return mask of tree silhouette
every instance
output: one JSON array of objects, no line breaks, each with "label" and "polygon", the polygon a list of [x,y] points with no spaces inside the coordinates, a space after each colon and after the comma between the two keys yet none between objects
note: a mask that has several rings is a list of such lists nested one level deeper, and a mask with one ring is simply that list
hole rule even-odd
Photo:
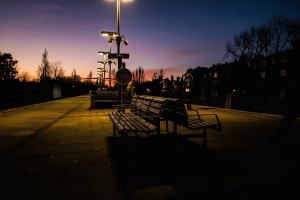
[{"label": "tree silhouette", "polygon": [[42,61],[41,65],[38,66],[37,74],[40,78],[41,81],[50,80],[51,78],[52,71],[50,63],[48,59],[48,52],[46,48],[44,52],[42,55]]},{"label": "tree silhouette", "polygon": [[135,73],[133,70],[132,76],[133,74],[133,78],[131,79],[135,80],[133,81],[139,84],[145,81],[145,77],[144,70],[140,65],[135,71]]},{"label": "tree silhouette", "polygon": [[290,19],[283,15],[277,15],[273,17],[272,21],[261,26],[257,27],[252,26],[250,29],[242,30],[239,34],[234,36],[232,41],[227,41],[225,48],[226,48],[224,58],[228,58],[229,56],[233,60],[241,61],[250,63],[255,62],[263,57],[279,53],[292,48],[292,41],[294,41],[300,33],[300,23],[299,19]]},{"label": "tree silhouette", "polygon": [[52,72],[51,77],[53,77],[54,80],[62,80],[65,75],[65,72],[62,66],[62,62],[56,61],[57,62],[53,62],[51,65]]},{"label": "tree silhouette", "polygon": [[10,80],[11,79],[15,78],[18,73],[17,68],[16,70],[16,65],[18,62],[17,60],[13,60],[13,58],[11,54],[7,53],[1,53],[0,51],[0,81]]}]

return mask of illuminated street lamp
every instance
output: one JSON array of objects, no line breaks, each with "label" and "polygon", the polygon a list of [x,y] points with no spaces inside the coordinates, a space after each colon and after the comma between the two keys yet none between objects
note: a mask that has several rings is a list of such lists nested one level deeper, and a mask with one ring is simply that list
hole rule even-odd
[{"label": "illuminated street lamp", "polygon": [[118,34],[117,32],[103,31],[101,33],[102,36],[108,37],[108,43],[112,43],[112,40],[116,38]]},{"label": "illuminated street lamp", "polygon": [[109,53],[111,53],[111,46],[112,40],[116,40],[117,46],[118,63],[118,69],[122,68],[123,67],[122,62],[122,57],[120,53],[120,45],[122,41],[123,41],[123,42],[125,46],[129,45],[129,43],[127,39],[126,39],[124,35],[121,35],[116,32],[104,31],[102,31],[101,34],[103,36],[108,37],[108,42],[110,46],[110,50]]}]

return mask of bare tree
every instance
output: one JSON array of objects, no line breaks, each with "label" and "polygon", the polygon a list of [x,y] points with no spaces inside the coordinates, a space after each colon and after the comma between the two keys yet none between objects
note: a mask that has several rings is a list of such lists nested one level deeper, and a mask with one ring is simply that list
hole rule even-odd
[{"label": "bare tree", "polygon": [[152,76],[152,80],[154,80],[158,79],[158,73],[156,72],[154,72]]},{"label": "bare tree", "polygon": [[251,27],[250,30],[245,30],[234,36],[232,41],[228,41],[225,46],[225,58],[230,57],[234,60],[249,62],[253,62],[262,57],[278,53],[286,50],[291,49],[293,41],[299,36],[300,30],[300,23],[299,19],[290,19],[283,15],[279,15],[273,17],[272,21],[258,27]]},{"label": "bare tree", "polygon": [[87,81],[86,82],[90,84],[92,83],[92,80],[93,76],[92,71],[90,71],[87,77]]},{"label": "bare tree", "polygon": [[163,69],[160,69],[158,74],[158,72],[154,72],[152,76],[152,81],[155,80],[157,80],[162,81],[164,77],[165,73]]},{"label": "bare tree", "polygon": [[22,82],[26,82],[30,81],[31,78],[29,72],[26,71],[22,71],[22,72],[17,75],[19,76],[17,76],[20,81]]},{"label": "bare tree", "polygon": [[51,78],[52,71],[50,63],[48,59],[48,52],[46,48],[44,52],[42,55],[42,61],[41,65],[38,66],[37,74],[41,81],[52,79]]},{"label": "bare tree", "polygon": [[279,16],[274,16],[272,21],[270,24],[271,29],[273,37],[272,44],[272,53],[275,54],[291,48],[292,47],[292,43],[296,38],[300,31],[300,24],[299,20],[295,19],[290,19],[287,17],[283,15],[277,15]]},{"label": "bare tree", "polygon": [[62,62],[58,61],[56,61],[57,62],[53,62],[51,65],[52,71],[52,76],[54,80],[59,80],[63,78],[64,76],[64,72],[65,74],[64,70],[62,66]]},{"label": "bare tree", "polygon": [[71,74],[71,78],[74,84],[75,83],[80,82],[82,78],[78,75],[77,76],[76,69],[74,68]]},{"label": "bare tree", "polygon": [[226,56],[232,55],[230,56],[232,56],[234,60],[247,60],[249,56],[250,53],[249,53],[251,45],[251,36],[249,31],[247,30],[243,30],[245,31],[240,32],[240,34],[235,36],[234,37],[232,42],[227,42],[226,47]]},{"label": "bare tree", "polygon": [[133,75],[133,80],[137,83],[141,83],[145,81],[145,77],[144,70],[140,65],[135,71],[135,73],[132,73],[136,75]]},{"label": "bare tree", "polygon": [[57,76],[58,79],[61,80],[65,77],[65,71],[62,67],[60,68],[59,68]]},{"label": "bare tree", "polygon": [[158,78],[162,80],[163,80],[165,73],[163,69],[160,69],[159,76]]}]

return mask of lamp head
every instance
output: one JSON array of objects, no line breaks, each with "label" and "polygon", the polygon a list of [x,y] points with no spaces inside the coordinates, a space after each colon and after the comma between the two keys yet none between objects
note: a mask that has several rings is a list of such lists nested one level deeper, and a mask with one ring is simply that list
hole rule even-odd
[{"label": "lamp head", "polygon": [[112,41],[113,39],[111,35],[108,35],[108,43],[112,43]]},{"label": "lamp head", "polygon": [[126,46],[129,44],[128,40],[126,39],[123,41]]},{"label": "lamp head", "polygon": [[106,55],[111,54],[109,52],[99,51],[98,54],[101,55]]},{"label": "lamp head", "polygon": [[122,40],[126,46],[129,44],[128,40],[126,39],[124,35],[122,35]]},{"label": "lamp head", "polygon": [[106,37],[110,35],[113,36],[117,36],[118,35],[117,32],[103,31],[101,33],[102,36],[106,36]]}]

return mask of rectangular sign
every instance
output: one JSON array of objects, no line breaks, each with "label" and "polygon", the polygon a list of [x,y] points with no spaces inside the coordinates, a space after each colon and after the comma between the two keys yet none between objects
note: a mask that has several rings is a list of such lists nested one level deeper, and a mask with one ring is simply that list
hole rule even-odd
[{"label": "rectangular sign", "polygon": [[[118,57],[119,56],[115,53],[110,53],[112,54],[108,54],[108,59],[117,59]],[[129,54],[120,54],[122,57],[122,59],[129,59]]]}]

